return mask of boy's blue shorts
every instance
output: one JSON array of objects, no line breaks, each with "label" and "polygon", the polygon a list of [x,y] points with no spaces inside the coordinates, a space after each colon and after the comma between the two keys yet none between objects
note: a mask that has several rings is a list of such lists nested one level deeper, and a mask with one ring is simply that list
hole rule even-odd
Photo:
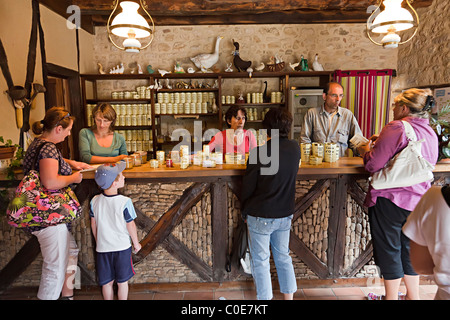
[{"label": "boy's blue shorts", "polygon": [[121,251],[109,252],[97,252],[97,274],[100,287],[114,280],[118,283],[122,283],[127,281],[133,277],[135,273],[133,267],[131,253],[131,245],[130,248]]}]

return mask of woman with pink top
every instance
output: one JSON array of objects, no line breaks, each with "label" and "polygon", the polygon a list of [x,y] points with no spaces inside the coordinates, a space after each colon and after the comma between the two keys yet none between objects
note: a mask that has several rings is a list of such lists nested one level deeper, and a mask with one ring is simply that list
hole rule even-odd
[{"label": "woman with pink top", "polygon": [[[410,186],[376,190],[370,186],[366,197],[365,204],[368,208],[375,262],[379,268],[384,280],[386,294],[384,300],[397,300],[399,295],[398,291],[402,277],[407,288],[406,299],[419,299],[419,277],[412,267],[409,255],[409,240],[402,232],[402,227],[405,223],[407,218],[425,193],[431,186],[431,182],[424,182]],[[401,120],[406,121],[413,127],[418,140],[424,139],[421,150],[422,156],[433,165],[438,161],[438,141],[437,136],[429,124],[429,111],[435,102],[430,90],[408,89],[394,99],[395,105],[393,111],[395,119],[384,127],[378,137],[372,137],[370,143],[358,148],[359,153],[363,156],[366,171],[374,173],[383,168],[387,162],[409,144],[405,134],[404,126]],[[381,299],[382,297],[372,294],[368,299]]]},{"label": "woman with pink top", "polygon": [[213,150],[221,152],[225,155],[227,153],[237,153],[244,154],[249,152],[249,151],[257,146],[256,138],[251,132],[244,129],[244,127],[246,120],[246,113],[245,108],[237,105],[233,105],[228,109],[225,115],[226,122],[229,128],[217,133],[211,140],[209,144],[211,153]]}]

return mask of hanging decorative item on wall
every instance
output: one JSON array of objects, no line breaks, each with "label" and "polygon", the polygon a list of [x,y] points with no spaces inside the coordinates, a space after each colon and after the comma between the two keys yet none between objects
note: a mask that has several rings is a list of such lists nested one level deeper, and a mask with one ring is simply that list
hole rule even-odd
[{"label": "hanging decorative item on wall", "polygon": [[[415,35],[417,31],[419,23],[419,18],[417,13],[411,5],[409,0],[380,0],[377,7],[368,18],[366,26],[366,32],[369,38],[374,44],[382,46],[385,48],[397,48],[399,44],[403,44],[411,40]],[[378,41],[374,39],[375,34],[383,35],[382,39]],[[410,29],[414,27],[414,32],[403,32]],[[405,4],[403,8],[402,5],[403,1]]]},{"label": "hanging decorative item on wall", "polygon": [[[116,48],[128,52],[137,53],[150,45],[154,36],[154,21],[143,5],[142,0],[139,0],[140,4],[130,1],[126,1],[114,0],[114,8],[109,17],[107,23],[107,28],[108,36],[110,40]],[[120,47],[114,40],[114,36],[126,38]],[[145,45],[141,45],[139,38],[149,38],[147,43]],[[140,8],[144,11],[148,18],[145,18],[137,12]],[[119,2],[122,9],[121,13],[117,14]],[[151,28],[150,26],[149,21],[151,22]]]},{"label": "hanging decorative item on wall", "polygon": [[46,92],[46,88],[42,85],[37,83],[33,83],[36,63],[36,50],[39,28],[39,36],[41,44],[41,56],[43,68],[43,80],[45,85],[47,72],[44,66],[46,59],[43,30],[41,25],[40,18],[39,1],[32,0],[32,18],[31,33],[29,43],[29,48],[27,60],[27,65],[25,85],[23,86],[14,85],[9,68],[5,49],[0,38],[0,67],[7,83],[8,89],[6,92],[10,98],[15,109],[17,126],[20,130],[19,144],[22,149],[24,146],[24,134],[30,130],[29,117],[33,102],[37,94]]}]

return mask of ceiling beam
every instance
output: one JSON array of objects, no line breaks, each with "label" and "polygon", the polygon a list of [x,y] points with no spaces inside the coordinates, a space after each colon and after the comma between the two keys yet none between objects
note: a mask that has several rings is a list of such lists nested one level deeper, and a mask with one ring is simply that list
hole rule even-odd
[{"label": "ceiling beam", "polygon": [[[377,4],[379,0],[248,0],[166,0],[162,1],[144,0],[145,5],[157,26],[182,25],[221,25],[244,24],[304,24],[327,23],[364,23],[370,14],[366,11],[370,5]],[[66,12],[68,5],[78,5],[81,11],[81,28],[93,34],[95,26],[105,26],[109,16],[113,9],[114,0],[40,0],[40,3],[66,18],[71,15]],[[415,9],[429,6],[434,0],[416,0],[412,2]]]}]

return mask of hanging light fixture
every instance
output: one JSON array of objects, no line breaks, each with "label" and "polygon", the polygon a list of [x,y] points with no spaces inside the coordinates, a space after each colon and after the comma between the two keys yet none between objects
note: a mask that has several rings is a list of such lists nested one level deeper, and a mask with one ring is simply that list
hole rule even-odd
[{"label": "hanging light fixture", "polygon": [[[154,23],[152,18],[145,8],[141,0],[139,0],[140,4],[133,1],[124,1],[114,0],[114,8],[108,19],[107,26],[108,37],[113,44],[118,49],[136,53],[148,47],[151,43],[153,39],[154,29]],[[126,38],[123,42],[121,46],[116,44],[113,38],[113,35]],[[143,47],[138,39],[139,38],[146,38],[150,37],[147,43]],[[148,17],[148,19],[145,18],[138,13],[140,6]],[[117,14],[117,9],[120,1],[121,13]],[[150,26],[147,20],[151,21],[151,28]]]},{"label": "hanging light fixture", "polygon": [[[396,48],[399,44],[403,44],[411,40],[417,32],[417,28],[419,24],[419,18],[416,12],[410,4],[409,0],[405,0],[407,6],[405,8],[401,7],[403,0],[380,0],[377,8],[371,14],[367,21],[366,28],[367,35],[372,42],[385,48]],[[401,36],[397,33],[412,29],[410,28],[415,28],[413,34],[403,41]],[[380,42],[375,41],[370,33],[385,34]],[[380,10],[383,5],[384,11]]]}]

